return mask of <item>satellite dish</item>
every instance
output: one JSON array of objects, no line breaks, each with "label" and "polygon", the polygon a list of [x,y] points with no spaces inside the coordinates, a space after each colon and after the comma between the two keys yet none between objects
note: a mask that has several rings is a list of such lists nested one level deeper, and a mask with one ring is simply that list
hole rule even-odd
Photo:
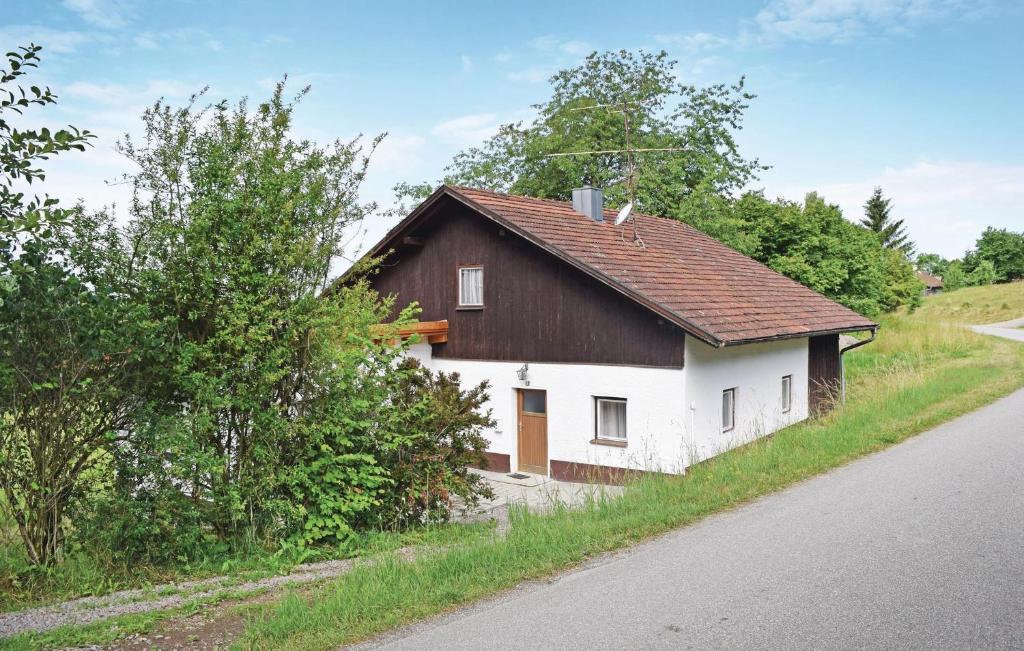
[{"label": "satellite dish", "polygon": [[618,214],[614,223],[617,227],[622,224],[629,218],[633,206],[632,202],[629,202],[620,210]]}]

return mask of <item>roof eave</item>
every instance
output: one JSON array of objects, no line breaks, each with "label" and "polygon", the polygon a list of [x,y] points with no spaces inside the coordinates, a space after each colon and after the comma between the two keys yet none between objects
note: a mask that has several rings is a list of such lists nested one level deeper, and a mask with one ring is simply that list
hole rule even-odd
[{"label": "roof eave", "polygon": [[723,345],[726,347],[757,343],[761,343],[791,339],[803,338],[853,332],[876,331],[881,327],[876,322],[869,325],[850,326],[846,327],[795,333],[780,335],[776,335],[735,340],[726,340]]}]

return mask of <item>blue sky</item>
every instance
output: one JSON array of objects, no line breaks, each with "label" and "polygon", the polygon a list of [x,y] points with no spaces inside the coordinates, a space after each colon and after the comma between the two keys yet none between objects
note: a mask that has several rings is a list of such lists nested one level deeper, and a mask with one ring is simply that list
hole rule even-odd
[{"label": "blue sky", "polygon": [[[592,49],[665,49],[678,60],[681,79],[698,85],[734,81],[744,74],[754,99],[739,139],[743,153],[773,166],[753,187],[796,200],[815,189],[855,219],[874,184],[883,186],[921,249],[955,257],[969,247],[985,225],[1024,228],[1024,5],[978,0],[768,0],[760,2],[463,2],[146,2],[127,0],[65,0],[14,4],[5,8],[0,40],[5,50],[32,39],[46,48],[40,78],[60,95],[60,106],[45,111],[47,124],[71,123],[99,133],[94,149],[53,163],[46,190],[67,200],[81,197],[91,206],[125,202],[125,187],[105,183],[131,168],[112,148],[119,133],[138,130],[140,110],[160,96],[178,104],[207,84],[211,99],[266,96],[271,85],[287,72],[296,88],[311,83],[313,91],[296,113],[298,134],[322,141],[388,131],[365,187],[365,197],[389,206],[396,181],[437,180],[454,152],[487,138],[501,122],[531,118],[530,106],[548,97],[547,77],[559,68],[576,64]],[[366,245],[392,225],[380,216],[366,223]]]}]

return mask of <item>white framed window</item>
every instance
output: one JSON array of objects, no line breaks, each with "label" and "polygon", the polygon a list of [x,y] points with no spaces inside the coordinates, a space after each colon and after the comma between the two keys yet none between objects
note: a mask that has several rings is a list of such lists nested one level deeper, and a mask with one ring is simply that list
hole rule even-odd
[{"label": "white framed window", "polygon": [[791,410],[792,400],[792,375],[782,376],[781,385],[781,398],[782,412],[787,413]]},{"label": "white framed window", "polygon": [[617,441],[625,441],[627,437],[627,400],[620,398],[595,397],[596,423],[595,439],[605,439]]},{"label": "white framed window", "polygon": [[483,287],[483,278],[484,270],[482,266],[473,266],[469,267],[459,267],[458,271],[459,287],[458,303],[459,307],[481,308],[484,304]]},{"label": "white framed window", "polygon": [[736,388],[731,388],[723,391],[722,398],[722,431],[725,432],[733,430],[735,423],[735,408]]}]

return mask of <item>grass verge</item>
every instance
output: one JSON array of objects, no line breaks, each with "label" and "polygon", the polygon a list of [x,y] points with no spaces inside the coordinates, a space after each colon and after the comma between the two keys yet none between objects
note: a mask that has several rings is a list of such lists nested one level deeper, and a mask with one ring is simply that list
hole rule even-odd
[{"label": "grass verge", "polygon": [[[262,590],[255,591],[230,591],[211,597],[194,600],[175,608],[145,613],[132,613],[84,625],[70,625],[39,633],[25,633],[0,640],[0,649],[7,651],[36,651],[43,649],[70,648],[108,644],[135,634],[147,634],[159,623],[172,618],[192,615],[227,601],[239,600],[262,594]],[[245,604],[237,607],[244,610]]]},{"label": "grass verge", "polygon": [[0,523],[0,613],[15,611],[58,601],[86,596],[99,596],[126,589],[147,589],[153,599],[184,591],[176,587],[157,589],[153,587],[173,582],[201,580],[216,577],[229,577],[225,587],[271,576],[286,574],[303,564],[320,561],[375,556],[404,547],[445,545],[479,535],[488,528],[484,525],[467,526],[445,525],[430,526],[403,532],[370,532],[362,534],[345,547],[319,547],[306,550],[291,549],[274,552],[257,546],[231,555],[212,553],[208,556],[172,566],[116,563],[82,551],[72,551],[60,565],[40,568],[30,566],[14,530]]},{"label": "grass verge", "polygon": [[[578,511],[561,510],[544,516],[516,510],[506,539],[480,539],[405,563],[396,560],[359,568],[303,598],[292,593],[248,623],[246,635],[236,646],[247,649],[326,649],[357,641],[391,628],[437,614],[512,587],[521,582],[569,568],[595,554],[615,550],[741,504],[893,444],[988,403],[1024,385],[1024,346],[1008,341],[983,337],[935,318],[933,309],[924,309],[913,315],[894,315],[884,320],[880,340],[847,355],[848,403],[825,418],[793,426],[747,446],[730,451],[692,469],[685,477],[647,476],[634,483],[619,500],[594,500]],[[957,300],[953,293],[940,298]]]}]

